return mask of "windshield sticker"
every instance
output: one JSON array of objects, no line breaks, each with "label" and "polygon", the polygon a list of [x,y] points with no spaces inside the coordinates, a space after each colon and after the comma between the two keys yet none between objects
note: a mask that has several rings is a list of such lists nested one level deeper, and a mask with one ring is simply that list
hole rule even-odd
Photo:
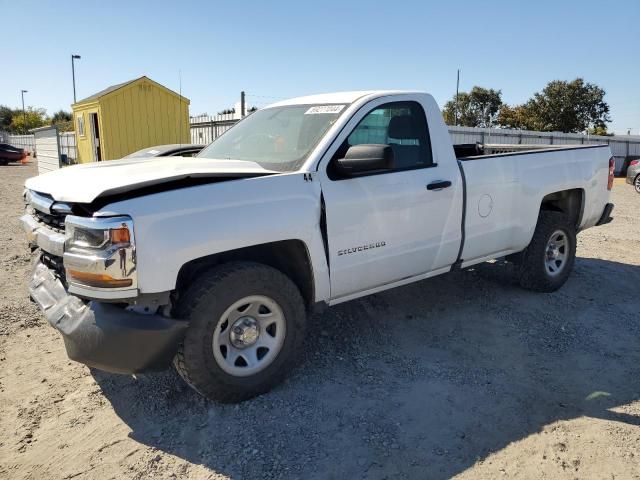
[{"label": "windshield sticker", "polygon": [[340,112],[346,105],[323,105],[321,106],[314,106],[309,108],[304,114],[336,114]]}]

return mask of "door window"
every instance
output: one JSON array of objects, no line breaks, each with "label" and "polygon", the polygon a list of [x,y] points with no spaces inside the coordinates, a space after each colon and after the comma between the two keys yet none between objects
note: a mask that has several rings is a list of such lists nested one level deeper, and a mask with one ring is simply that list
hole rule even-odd
[{"label": "door window", "polygon": [[431,166],[433,162],[426,118],[422,106],[416,102],[410,101],[384,104],[372,110],[361,120],[335,154],[332,163],[345,155],[349,147],[362,144],[383,144],[390,145],[394,152],[394,170],[404,170]]}]

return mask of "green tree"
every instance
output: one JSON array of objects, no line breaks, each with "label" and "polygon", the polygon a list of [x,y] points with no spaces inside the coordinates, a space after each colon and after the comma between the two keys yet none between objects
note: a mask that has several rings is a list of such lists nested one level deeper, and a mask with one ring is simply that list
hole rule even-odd
[{"label": "green tree", "polygon": [[51,120],[52,124],[55,125],[59,123],[71,121],[72,119],[72,114],[69,112],[63,110],[59,110],[52,115]]},{"label": "green tree", "polygon": [[591,129],[606,133],[606,123],[611,121],[608,104],[604,101],[605,91],[601,88],[594,84],[584,82],[583,78],[578,78],[570,82],[557,80],[548,83],[542,91],[534,94],[532,98],[524,104],[511,107],[503,106],[498,116],[499,125],[509,128],[520,128],[541,131],[559,131],[567,133],[579,133]]},{"label": "green tree", "polygon": [[609,136],[615,136],[615,134],[613,133],[608,133],[606,125],[603,126],[598,126],[592,127],[588,129],[588,133],[592,135]]},{"label": "green tree", "polygon": [[46,114],[46,110],[42,108],[38,108],[28,107],[24,113],[21,111],[15,111],[11,124],[11,131],[17,133],[26,134],[31,129],[43,126],[49,123]]},{"label": "green tree", "polygon": [[51,118],[51,123],[59,128],[57,129],[62,132],[73,131],[72,114],[63,110],[58,110],[60,111],[55,112]]},{"label": "green tree", "polygon": [[500,109],[497,119],[497,123],[504,128],[519,129],[526,129],[535,130],[535,127],[530,120],[530,113],[526,105],[517,105],[512,107],[504,103]]},{"label": "green tree", "polygon": [[12,119],[15,113],[12,109],[4,105],[0,105],[0,130],[5,131],[11,131],[11,127]]},{"label": "green tree", "polygon": [[[443,109],[443,114],[445,122],[449,125],[458,125],[472,127],[488,127],[495,124],[499,110],[502,105],[501,90],[487,89],[482,87],[474,86],[470,92],[462,92],[458,94],[457,109],[455,97],[446,103]],[[456,110],[457,112],[457,122],[456,119]]]}]

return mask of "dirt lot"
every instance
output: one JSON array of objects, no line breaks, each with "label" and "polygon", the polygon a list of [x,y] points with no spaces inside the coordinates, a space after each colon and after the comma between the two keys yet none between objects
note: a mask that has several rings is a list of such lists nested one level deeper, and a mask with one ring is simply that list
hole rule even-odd
[{"label": "dirt lot", "polygon": [[238,406],[210,404],[191,391],[171,372],[133,378],[96,372],[66,359],[62,341],[27,299],[26,288],[30,258],[17,218],[22,208],[20,195],[24,179],[36,172],[33,166],[3,166],[0,193],[0,252],[2,295],[0,302],[0,479],[285,478],[475,478],[621,479],[640,478],[640,196],[618,179],[614,189],[615,223],[581,233],[574,273],[565,287],[555,294],[534,294],[515,287],[509,267],[496,263],[434,279],[341,305],[313,318],[304,363],[278,390]]}]

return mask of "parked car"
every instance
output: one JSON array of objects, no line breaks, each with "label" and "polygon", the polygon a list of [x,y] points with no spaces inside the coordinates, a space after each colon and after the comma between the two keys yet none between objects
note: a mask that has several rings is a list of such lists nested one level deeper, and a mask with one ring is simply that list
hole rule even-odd
[{"label": "parked car", "polygon": [[26,157],[26,151],[21,148],[15,147],[9,144],[1,143],[0,146],[0,165],[6,165],[10,162],[14,162],[19,161]]},{"label": "parked car", "polygon": [[630,160],[627,171],[626,182],[634,186],[637,193],[640,193],[640,159]]},{"label": "parked car", "polygon": [[315,307],[336,304],[501,257],[515,263],[520,286],[538,292],[554,292],[566,282],[574,264],[577,232],[610,222],[614,162],[608,145],[575,147],[456,157],[446,125],[432,96],[417,92],[377,91],[316,95],[276,103],[247,116],[192,159],[155,159],[74,166],[29,179],[26,183],[27,212],[20,220],[39,257],[29,284],[30,294],[63,337],[69,358],[106,371],[129,373],[168,367],[172,362],[189,385],[208,398],[226,402],[240,401],[265,392],[281,381],[294,366],[306,335],[307,313]]},{"label": "parked car", "polygon": [[162,145],[146,148],[127,155],[125,158],[159,157],[177,156],[192,157],[198,154],[206,145],[188,144],[169,144],[167,145]]}]

